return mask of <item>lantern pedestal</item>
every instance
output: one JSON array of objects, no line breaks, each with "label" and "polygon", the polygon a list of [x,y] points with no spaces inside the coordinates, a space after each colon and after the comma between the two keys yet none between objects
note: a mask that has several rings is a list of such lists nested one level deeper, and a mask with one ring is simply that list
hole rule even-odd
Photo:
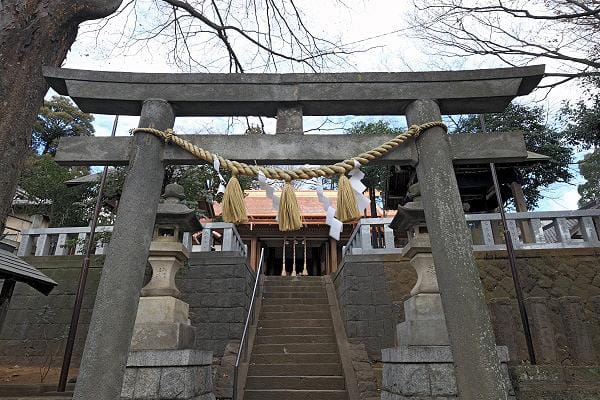
[{"label": "lantern pedestal", "polygon": [[180,293],[175,284],[175,277],[178,270],[188,260],[189,252],[181,243],[167,240],[159,236],[156,241],[151,242],[149,262],[152,267],[152,277],[150,281],[142,290],[131,345],[131,350],[159,350],[192,348],[195,340],[194,328],[190,325],[189,316],[189,305],[178,298]]},{"label": "lantern pedestal", "polygon": [[176,184],[170,184],[165,188],[164,201],[158,207],[154,237],[150,247],[150,255],[148,260],[152,268],[152,277],[149,283],[142,289],[134,329],[121,395],[121,399],[141,399],[168,400],[174,399],[215,400],[212,391],[212,352],[195,350],[195,329],[190,325],[188,304],[179,299],[180,293],[175,284],[175,277],[178,271],[189,259],[189,249],[182,244],[184,232],[195,232],[202,229],[193,211],[182,203],[184,197],[183,188]]},{"label": "lantern pedestal", "polygon": [[[383,371],[382,388],[382,398],[411,398],[415,396],[422,400],[459,399],[454,370],[453,357],[432,254],[430,239],[425,222],[425,218],[420,199],[420,191],[417,184],[409,188],[414,200],[400,207],[390,226],[394,229],[406,231],[410,240],[404,248],[403,256],[407,257],[417,273],[417,281],[411,292],[411,297],[404,302],[405,320],[397,325],[396,338],[396,347],[382,350]],[[508,373],[508,349],[503,346],[497,346],[507,399],[514,400],[514,393]]]},{"label": "lantern pedestal", "polygon": [[160,297],[144,297],[140,299],[131,347],[132,351],[141,350],[160,350],[193,348],[195,337],[195,330],[190,324],[188,317],[189,308],[188,304],[176,298],[169,296],[164,296]]}]

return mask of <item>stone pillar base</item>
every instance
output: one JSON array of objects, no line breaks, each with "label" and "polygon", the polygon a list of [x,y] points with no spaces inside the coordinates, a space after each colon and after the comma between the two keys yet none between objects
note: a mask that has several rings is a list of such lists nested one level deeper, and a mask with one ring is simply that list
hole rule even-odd
[{"label": "stone pillar base", "polygon": [[177,323],[170,323],[165,322],[161,323],[144,323],[135,325],[131,346],[131,350],[135,351],[142,350],[154,350],[158,349],[165,350],[172,350],[189,349],[194,347],[195,335],[195,328],[187,324]]},{"label": "stone pillar base", "polygon": [[[381,400],[402,400],[416,398],[420,400],[446,400],[459,398],[457,390],[451,347],[447,346],[402,346],[382,350],[383,370]],[[497,346],[499,356],[505,381],[508,388],[508,399],[515,400],[515,394],[508,373],[508,349],[503,346]],[[477,381],[472,383],[477,386]]]},{"label": "stone pillar base", "polygon": [[129,353],[122,389],[121,399],[169,400],[173,399],[214,400],[211,369],[212,359],[212,352],[193,350],[149,350],[145,351],[133,351]]},{"label": "stone pillar base", "polygon": [[404,302],[405,321],[397,324],[396,337],[396,344],[400,346],[413,346],[446,345],[450,344],[443,311],[442,307],[441,298],[439,293],[421,293],[413,296]]},{"label": "stone pillar base", "polygon": [[162,297],[144,297],[140,298],[136,320],[131,345],[131,350],[135,351],[142,350],[168,350],[189,349],[194,347],[195,335],[195,328],[191,326],[188,317],[189,305],[186,303],[174,297],[168,296]]}]

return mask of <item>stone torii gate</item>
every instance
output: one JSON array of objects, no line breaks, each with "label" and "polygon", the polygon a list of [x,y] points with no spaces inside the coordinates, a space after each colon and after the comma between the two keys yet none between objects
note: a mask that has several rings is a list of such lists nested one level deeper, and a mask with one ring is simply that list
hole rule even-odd
[{"label": "stone torii gate", "polygon": [[[544,66],[449,72],[305,74],[148,74],[88,71],[48,68],[43,71],[53,89],[72,98],[84,112],[141,116],[139,126],[164,130],[173,127],[175,116],[277,116],[277,132],[298,135],[192,135],[185,138],[226,158],[261,164],[326,164],[338,161],[376,146],[388,140],[391,136],[379,135],[354,137],[350,140],[342,135],[302,135],[302,115],[405,115],[409,125],[441,120],[441,114],[489,113],[502,111],[514,97],[530,93],[542,78]],[[432,250],[454,358],[457,383],[461,399],[506,399],[493,333],[472,251],[471,243],[453,169],[453,163],[511,162],[524,160],[527,156],[522,133],[447,136],[442,128],[431,128],[413,141],[380,159],[379,163],[415,166],[420,183],[427,224],[432,240]],[[176,146],[166,145],[155,136],[138,134],[133,137],[104,138],[78,137],[62,138],[56,160],[66,165],[129,165],[110,246],[105,262],[90,325],[74,399],[114,400],[119,397],[141,289],[166,164],[195,164],[200,162]]]}]

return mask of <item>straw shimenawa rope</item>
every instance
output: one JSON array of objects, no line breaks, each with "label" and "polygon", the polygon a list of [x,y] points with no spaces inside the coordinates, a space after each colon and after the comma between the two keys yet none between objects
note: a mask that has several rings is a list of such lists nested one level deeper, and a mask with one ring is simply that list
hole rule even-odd
[{"label": "straw shimenawa rope", "polygon": [[337,205],[335,217],[343,222],[348,222],[358,220],[361,216],[360,210],[358,208],[355,195],[349,179],[346,175],[341,175],[338,182]]},{"label": "straw shimenawa rope", "polygon": [[317,167],[306,167],[289,170],[271,167],[254,166],[224,158],[208,151],[178,136],[170,129],[163,131],[151,128],[136,128],[131,130],[131,134],[140,133],[150,133],[162,139],[167,143],[173,143],[200,159],[212,164],[215,158],[219,159],[221,167],[230,171],[235,175],[257,176],[261,170],[267,178],[272,179],[289,181],[299,179],[309,179],[317,177],[328,177],[345,174],[355,168],[354,159],[363,166],[374,160],[383,156],[412,137],[416,137],[425,130],[436,127],[440,127],[447,131],[447,127],[441,120],[417,125],[413,125],[406,131],[378,147],[362,153],[357,156],[332,165]]},{"label": "straw shimenawa rope", "polygon": [[382,145],[354,157],[332,165],[317,167],[308,167],[285,170],[280,168],[253,166],[221,157],[202,148],[178,136],[170,129],[163,131],[151,128],[138,128],[131,130],[132,134],[139,133],[150,133],[162,139],[167,143],[173,143],[200,159],[212,164],[216,157],[219,161],[221,167],[231,171],[232,177],[227,185],[223,198],[223,221],[234,223],[243,223],[247,221],[247,215],[244,203],[244,196],[236,175],[257,176],[260,171],[268,178],[282,180],[286,182],[282,191],[278,216],[280,231],[293,231],[302,228],[302,221],[297,200],[289,181],[299,179],[309,179],[317,177],[330,177],[336,175],[340,175],[336,216],[341,222],[349,222],[360,218],[360,213],[351,184],[345,174],[356,167],[356,161],[362,166],[386,154],[403,143],[410,138],[418,136],[421,132],[434,127],[441,127],[447,131],[446,125],[440,121],[411,126],[406,132],[400,134]]}]

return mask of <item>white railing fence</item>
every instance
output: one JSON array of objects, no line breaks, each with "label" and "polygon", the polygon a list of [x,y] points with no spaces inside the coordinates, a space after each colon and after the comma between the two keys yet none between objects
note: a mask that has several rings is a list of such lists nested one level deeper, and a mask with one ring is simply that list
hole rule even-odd
[{"label": "white railing fence", "polygon": [[[59,255],[83,255],[90,232],[90,227],[67,227],[65,228],[34,228],[21,232],[22,236],[18,251],[18,256],[28,256],[33,255],[38,256]],[[96,242],[94,254],[104,254],[108,245],[108,241],[107,232],[112,232],[113,226],[97,226],[96,231],[95,242]]]},{"label": "white railing fence", "polygon": [[[90,227],[67,227],[65,228],[34,228],[22,232],[22,236],[18,251],[18,256],[49,256],[80,255],[84,254],[86,244],[89,239]],[[243,256],[247,256],[247,247],[242,241],[234,224],[226,223],[205,223],[201,233],[199,246],[192,243],[192,234],[185,232],[183,238],[183,244],[194,252],[223,251],[233,251],[240,252]],[[100,255],[105,254],[108,247],[113,226],[100,226],[96,228],[94,255]]]},{"label": "white railing fence", "polygon": [[[576,210],[572,211],[507,213],[507,223],[513,242],[514,248],[520,250],[575,248],[593,248],[600,247],[600,210]],[[394,246],[394,235],[389,225],[393,218],[366,218],[359,221],[343,251],[344,255],[401,253],[402,248]],[[474,251],[506,250],[500,214],[495,212],[487,214],[466,214],[467,224],[471,231]]]},{"label": "white railing fence", "polygon": [[[600,210],[576,210],[572,211],[506,213],[507,224],[515,249],[538,249],[583,248],[600,247]],[[471,230],[475,251],[502,250],[506,248],[504,238],[500,213],[490,214],[470,214],[466,216],[467,224]]]},{"label": "white railing fence", "polygon": [[204,223],[200,241],[200,245],[193,245],[193,252],[224,251],[229,251],[240,252],[242,256],[247,256],[247,247],[243,242],[234,224],[221,222],[215,222],[211,223]]},{"label": "white railing fence", "polygon": [[[514,248],[520,250],[537,249],[584,248],[600,248],[600,210],[576,210],[574,211],[541,212],[507,213],[508,227],[512,237]],[[90,227],[70,227],[66,228],[35,228],[22,232],[22,237],[18,251],[18,256],[79,255],[83,254],[90,231]],[[343,255],[400,253],[402,249],[395,246],[394,234],[389,225],[393,218],[364,218],[358,222],[347,244],[343,249]],[[219,222],[203,224],[203,229],[199,238],[200,244],[192,244],[192,236],[188,233],[184,234],[183,243],[194,252],[231,251],[247,256],[247,247],[243,242],[234,224]],[[505,250],[505,246],[500,214],[492,213],[489,214],[466,214],[467,224],[471,231],[474,251]],[[112,232],[113,226],[99,226],[97,232],[94,255],[105,254],[108,244],[107,233]]]},{"label": "white railing fence", "polygon": [[347,244],[343,249],[343,255],[376,254],[381,254],[399,252],[401,249],[395,247],[394,242],[394,232],[389,226],[393,218],[364,218],[358,222]]}]

